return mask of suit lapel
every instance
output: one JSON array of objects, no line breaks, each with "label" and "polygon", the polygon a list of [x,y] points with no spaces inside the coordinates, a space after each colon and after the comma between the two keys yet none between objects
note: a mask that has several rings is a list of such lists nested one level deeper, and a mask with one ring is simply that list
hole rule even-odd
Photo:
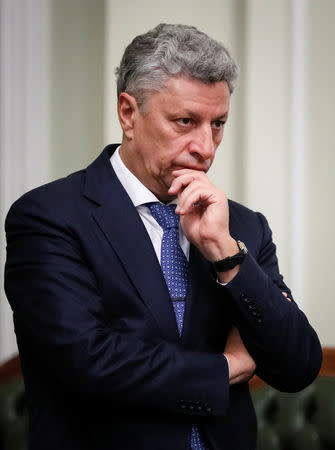
[{"label": "suit lapel", "polygon": [[93,211],[93,217],[115,251],[142,299],[147,305],[157,322],[166,340],[178,340],[178,332],[172,304],[161,269],[150,239],[136,209],[117,178],[109,160],[111,152],[118,146],[108,146],[96,161],[88,168],[84,192],[85,196],[100,206]]}]

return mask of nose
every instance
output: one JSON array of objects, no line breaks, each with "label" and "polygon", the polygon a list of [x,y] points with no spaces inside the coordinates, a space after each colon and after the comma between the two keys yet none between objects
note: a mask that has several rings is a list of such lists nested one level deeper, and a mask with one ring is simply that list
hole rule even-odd
[{"label": "nose", "polygon": [[193,130],[189,147],[190,152],[199,160],[204,160],[213,159],[215,151],[215,146],[213,140],[212,126],[204,125]]}]

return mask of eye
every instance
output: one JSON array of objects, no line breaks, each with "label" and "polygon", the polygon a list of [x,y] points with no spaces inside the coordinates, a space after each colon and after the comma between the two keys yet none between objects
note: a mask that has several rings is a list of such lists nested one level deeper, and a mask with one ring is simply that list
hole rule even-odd
[{"label": "eye", "polygon": [[223,128],[223,127],[225,123],[225,122],[220,120],[216,120],[212,122],[212,126],[214,129],[218,129]]},{"label": "eye", "polygon": [[189,118],[181,118],[176,121],[179,122],[181,124],[187,126],[185,125],[190,125],[191,121],[191,119]]}]

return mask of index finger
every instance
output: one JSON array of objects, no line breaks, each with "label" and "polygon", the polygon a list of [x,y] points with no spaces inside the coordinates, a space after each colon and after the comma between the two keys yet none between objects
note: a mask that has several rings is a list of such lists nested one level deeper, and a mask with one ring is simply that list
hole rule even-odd
[{"label": "index finger", "polygon": [[181,170],[179,174],[178,174],[172,182],[168,192],[171,194],[175,194],[179,193],[182,189],[186,187],[195,180],[195,178],[193,172],[195,171],[191,171],[187,170],[188,171]]},{"label": "index finger", "polygon": [[189,168],[184,168],[182,169],[177,169],[172,171],[172,175],[175,177],[178,177],[182,175],[192,173],[192,172],[199,173],[204,173],[206,172],[202,170],[198,170]]}]

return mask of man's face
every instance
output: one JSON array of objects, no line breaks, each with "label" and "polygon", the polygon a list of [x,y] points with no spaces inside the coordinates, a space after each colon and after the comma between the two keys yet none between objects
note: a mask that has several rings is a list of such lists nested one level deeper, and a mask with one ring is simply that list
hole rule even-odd
[{"label": "man's face", "polygon": [[228,86],[226,82],[218,82],[210,85],[183,77],[170,78],[162,90],[149,95],[144,106],[144,112],[140,112],[135,103],[131,117],[131,129],[124,133],[129,137],[123,141],[121,152],[121,157],[127,166],[143,184],[155,194],[160,200],[167,201],[171,199],[167,192],[173,179],[172,171],[185,168],[207,172],[214,159],[215,152],[222,139],[224,126],[228,116],[230,95]]}]

